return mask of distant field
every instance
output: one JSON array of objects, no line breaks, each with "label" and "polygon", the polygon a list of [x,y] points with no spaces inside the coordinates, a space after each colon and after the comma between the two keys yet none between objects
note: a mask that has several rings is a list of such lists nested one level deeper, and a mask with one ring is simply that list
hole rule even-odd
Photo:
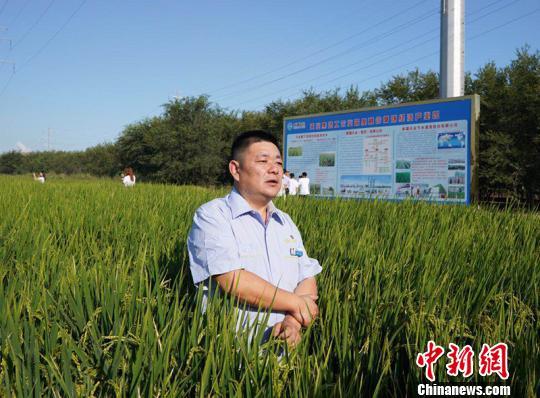
[{"label": "distant field", "polygon": [[[444,205],[288,198],[276,200],[277,206],[289,213],[302,232],[309,255],[320,260],[324,270],[318,279],[321,315],[298,347],[280,358],[275,354],[281,343],[271,342],[259,347],[244,335],[236,336],[228,302],[211,302],[206,316],[200,313],[190,277],[185,243],[194,210],[201,204],[226,192],[201,188],[141,184],[126,190],[119,181],[51,179],[43,185],[21,178],[0,176],[0,396],[149,396],[158,397],[205,396],[414,396],[424,371],[415,365],[416,354],[425,350],[428,339],[447,348],[449,343],[470,344],[478,354],[483,344],[508,343],[512,397],[533,396],[540,376],[540,224],[537,214]],[[443,357],[435,367],[437,382],[464,380],[446,375]],[[478,374],[477,354],[472,382],[501,382],[496,375],[485,379]]]}]

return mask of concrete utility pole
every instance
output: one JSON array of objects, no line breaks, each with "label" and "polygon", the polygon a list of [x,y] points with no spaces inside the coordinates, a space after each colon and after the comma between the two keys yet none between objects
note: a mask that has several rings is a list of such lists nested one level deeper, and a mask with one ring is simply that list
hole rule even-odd
[{"label": "concrete utility pole", "polygon": [[440,98],[446,98],[455,97],[464,95],[464,42],[465,38],[464,29],[464,0],[441,0],[441,30],[440,61]]}]

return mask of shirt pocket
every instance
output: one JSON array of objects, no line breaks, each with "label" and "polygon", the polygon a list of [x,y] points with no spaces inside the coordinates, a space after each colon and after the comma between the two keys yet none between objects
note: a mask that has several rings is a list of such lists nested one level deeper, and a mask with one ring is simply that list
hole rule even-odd
[{"label": "shirt pocket", "polygon": [[298,264],[298,260],[304,255],[304,250],[302,246],[301,239],[297,237],[293,234],[289,234],[287,237],[280,242],[282,247],[281,251],[285,259],[289,261],[296,261]]},{"label": "shirt pocket", "polygon": [[256,257],[259,253],[256,246],[252,244],[248,243],[239,243],[238,246],[239,257],[241,258],[245,258]]},{"label": "shirt pocket", "polygon": [[299,257],[296,255],[299,248],[298,240],[290,235],[280,242],[280,267],[281,275],[279,283],[279,287],[291,292],[295,289],[298,283],[299,275]]},{"label": "shirt pocket", "polygon": [[238,255],[241,263],[240,265],[245,269],[254,272],[260,276],[260,271],[261,263],[263,260],[262,255],[262,251],[256,245],[248,243],[238,243]]}]

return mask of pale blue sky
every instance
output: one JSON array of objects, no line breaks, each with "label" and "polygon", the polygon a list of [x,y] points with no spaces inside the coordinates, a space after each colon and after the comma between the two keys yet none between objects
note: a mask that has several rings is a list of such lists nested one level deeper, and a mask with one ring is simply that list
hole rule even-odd
[{"label": "pale blue sky", "polygon": [[[11,64],[0,65],[0,152],[15,149],[18,141],[31,150],[75,150],[115,140],[126,125],[160,113],[162,105],[174,96],[209,94],[211,100],[228,109],[258,110],[277,98],[296,98],[304,87],[320,90],[357,85],[362,90],[374,89],[392,76],[415,68],[439,71],[439,0],[384,0],[222,1],[0,0],[0,38],[11,38],[13,46],[11,51],[8,40],[0,40],[0,60],[15,62],[15,75]],[[540,49],[540,0],[466,0],[466,70],[474,72],[490,60],[502,67],[515,57],[515,50],[527,43],[535,50]]]}]

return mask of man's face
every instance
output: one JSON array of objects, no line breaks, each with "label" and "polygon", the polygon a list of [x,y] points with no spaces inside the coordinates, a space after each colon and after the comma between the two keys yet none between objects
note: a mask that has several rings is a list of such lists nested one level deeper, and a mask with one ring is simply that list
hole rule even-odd
[{"label": "man's face", "polygon": [[243,153],[238,161],[234,160],[230,162],[229,168],[238,189],[241,193],[249,196],[249,199],[257,201],[268,202],[274,198],[278,193],[281,187],[282,176],[283,172],[283,165],[280,153],[277,147],[272,143],[263,141],[251,144]]}]

